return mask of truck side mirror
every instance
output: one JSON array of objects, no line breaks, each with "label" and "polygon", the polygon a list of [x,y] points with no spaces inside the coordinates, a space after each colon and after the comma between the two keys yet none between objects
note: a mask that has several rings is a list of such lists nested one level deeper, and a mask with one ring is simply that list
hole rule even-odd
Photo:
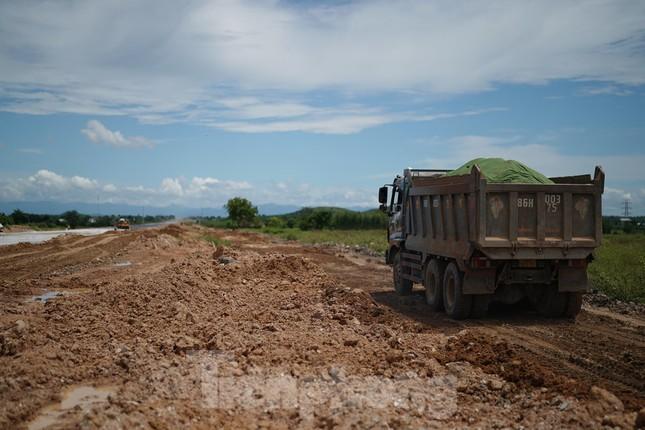
[{"label": "truck side mirror", "polygon": [[387,202],[388,190],[386,186],[384,186],[379,188],[379,195],[378,200],[381,205],[385,205]]}]

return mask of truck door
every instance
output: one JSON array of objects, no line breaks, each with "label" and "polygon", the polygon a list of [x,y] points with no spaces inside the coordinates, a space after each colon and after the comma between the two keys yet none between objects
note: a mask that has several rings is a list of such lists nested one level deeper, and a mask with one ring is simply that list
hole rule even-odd
[{"label": "truck door", "polygon": [[403,238],[402,213],[402,193],[398,183],[396,180],[393,187],[389,208],[390,215],[388,228],[390,241],[400,242]]}]

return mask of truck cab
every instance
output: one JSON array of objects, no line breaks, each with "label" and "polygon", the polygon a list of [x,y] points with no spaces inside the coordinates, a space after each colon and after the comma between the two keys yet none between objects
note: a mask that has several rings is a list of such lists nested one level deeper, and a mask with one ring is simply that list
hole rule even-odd
[{"label": "truck cab", "polygon": [[393,180],[391,184],[386,184],[379,189],[379,196],[380,210],[384,212],[388,215],[388,223],[387,236],[389,245],[385,255],[386,264],[392,264],[392,257],[404,244],[406,235],[404,227],[404,202],[407,198],[407,192],[410,185],[412,177],[437,177],[449,170],[429,169],[416,169],[408,168],[403,171],[403,176],[397,175]]},{"label": "truck cab", "polygon": [[[380,209],[388,215],[388,221],[387,234],[390,247],[393,245],[398,246],[404,239],[402,225],[402,221],[403,183],[403,178],[397,175],[393,180],[392,184],[388,184],[380,188],[379,195]],[[389,248],[386,252],[386,263],[390,264],[389,253]]]}]

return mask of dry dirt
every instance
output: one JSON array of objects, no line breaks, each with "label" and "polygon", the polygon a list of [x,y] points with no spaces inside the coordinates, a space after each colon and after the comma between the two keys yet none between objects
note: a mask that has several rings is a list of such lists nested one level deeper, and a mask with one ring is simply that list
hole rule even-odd
[{"label": "dry dirt", "polygon": [[628,428],[645,423],[645,322],[643,315],[625,315],[587,304],[576,322],[544,319],[519,306],[494,310],[486,320],[457,322],[429,311],[419,290],[409,297],[396,297],[390,287],[391,270],[378,259],[328,247],[302,246],[253,234],[212,230],[207,233],[230,241],[231,246],[217,250],[201,238],[206,232],[197,226],[171,225],[163,228],[130,232],[112,232],[93,237],[61,237],[39,245],[17,245],[0,247],[0,428],[238,428],[242,427],[297,428],[323,427],[360,428]]}]

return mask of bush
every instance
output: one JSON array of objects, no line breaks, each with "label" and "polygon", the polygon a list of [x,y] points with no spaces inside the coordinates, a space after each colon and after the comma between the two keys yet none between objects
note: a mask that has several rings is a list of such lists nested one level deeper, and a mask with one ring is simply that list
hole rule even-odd
[{"label": "bush", "polygon": [[284,228],[286,224],[284,220],[278,217],[274,216],[269,218],[266,222],[266,226],[272,228]]}]

